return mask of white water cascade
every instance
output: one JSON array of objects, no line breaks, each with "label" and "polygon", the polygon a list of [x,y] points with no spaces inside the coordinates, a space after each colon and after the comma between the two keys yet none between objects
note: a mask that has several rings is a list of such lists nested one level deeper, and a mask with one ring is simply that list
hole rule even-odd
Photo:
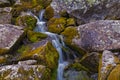
[{"label": "white water cascade", "polygon": [[59,59],[58,64],[59,62],[57,72],[57,80],[66,80],[63,78],[63,74],[65,66],[66,66],[70,63],[69,62],[64,60],[64,57],[62,49],[63,45],[65,48],[65,45],[61,36],[62,35],[58,35],[54,33],[48,32],[46,30],[46,23],[43,19],[43,16],[45,11],[43,10],[41,10],[40,14],[39,12],[39,17],[36,16],[32,14],[30,15],[34,16],[37,20],[37,25],[35,29],[36,32],[41,32],[47,34],[48,36],[52,38],[52,43],[54,47],[55,47],[59,54]]}]

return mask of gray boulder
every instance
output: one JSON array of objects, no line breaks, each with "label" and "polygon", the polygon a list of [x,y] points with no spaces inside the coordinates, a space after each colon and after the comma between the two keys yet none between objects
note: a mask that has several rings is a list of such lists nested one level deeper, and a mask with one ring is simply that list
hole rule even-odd
[{"label": "gray boulder", "polygon": [[12,15],[10,12],[11,12],[12,8],[10,7],[3,7],[5,8],[0,8],[0,24],[10,24],[11,23]]},{"label": "gray boulder", "polygon": [[93,22],[83,25],[82,25],[77,28],[79,35],[80,36],[75,37],[72,39],[73,43],[79,47],[80,48],[86,51],[96,51],[111,50],[116,50],[120,49],[120,21],[118,20],[101,20],[99,21]]},{"label": "gray boulder", "polygon": [[[48,80],[50,77],[50,70],[46,67],[42,65],[32,65],[28,63],[33,63],[36,61],[34,60],[27,60],[29,61],[24,61],[23,64],[10,65],[2,66],[0,68],[0,80]],[[24,64],[25,62],[29,64]],[[21,62],[22,64],[22,61]]]},{"label": "gray boulder", "polygon": [[12,49],[18,47],[16,46],[20,41],[22,38],[24,31],[19,28],[21,27],[17,26],[16,26],[8,24],[3,24],[5,25],[1,24],[0,25],[0,54],[6,53],[7,52],[11,50],[14,50]]},{"label": "gray boulder", "polygon": [[120,0],[53,0],[51,4],[52,8],[53,6],[54,11],[58,13],[64,11],[64,10],[68,12],[71,15],[76,18],[77,18],[77,23],[80,24],[81,24],[81,22],[87,23],[91,21],[100,20],[108,19],[111,20],[120,19],[120,7],[119,9],[120,5]]}]

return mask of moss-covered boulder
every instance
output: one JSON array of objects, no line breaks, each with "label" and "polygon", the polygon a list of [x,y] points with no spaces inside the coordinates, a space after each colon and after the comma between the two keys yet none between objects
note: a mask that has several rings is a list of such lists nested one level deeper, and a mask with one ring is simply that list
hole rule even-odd
[{"label": "moss-covered boulder", "polygon": [[77,29],[77,27],[70,26],[70,27],[65,28],[65,29],[61,34],[63,35],[64,39],[64,41],[66,44],[67,45],[73,49],[77,51],[81,54],[83,54],[81,55],[85,54],[85,52],[79,48],[78,47],[78,46],[74,44],[73,39],[78,37],[79,35]]},{"label": "moss-covered boulder", "polygon": [[50,6],[48,6],[45,10],[45,18],[49,20],[50,18],[54,17],[54,11],[52,7]]},{"label": "moss-covered boulder", "polygon": [[29,30],[33,30],[36,26],[37,19],[32,16],[28,15],[24,15],[26,16],[19,16],[16,20],[16,25],[18,25],[24,28],[25,29]]},{"label": "moss-covered boulder", "polygon": [[32,80],[30,79],[37,80],[50,80],[51,75],[50,77],[50,71],[47,67],[42,65],[38,65],[24,64],[17,64],[15,65],[9,65],[0,67],[0,72],[1,76],[0,74],[0,80]]},{"label": "moss-covered boulder", "polygon": [[24,48],[17,50],[21,53],[18,59],[19,60],[30,59],[34,59],[39,60],[37,61],[41,64],[43,64],[52,69],[56,68],[58,63],[58,53],[56,49],[54,48],[50,42],[43,40],[43,41],[32,44],[34,45],[30,45],[23,47]]},{"label": "moss-covered boulder", "polygon": [[36,32],[28,30],[27,33],[27,37],[30,42],[37,42],[43,39],[47,38],[47,35],[39,32]]},{"label": "moss-covered boulder", "polygon": [[85,71],[78,71],[70,70],[64,73],[64,78],[67,80],[93,80],[93,79],[89,77],[87,72]]},{"label": "moss-covered boulder", "polygon": [[73,18],[68,18],[67,21],[67,26],[75,26],[76,24],[75,19]]},{"label": "moss-covered boulder", "polygon": [[60,17],[62,18],[51,18],[48,22],[47,27],[48,25],[48,31],[51,32],[59,34],[60,32],[61,34],[62,30],[63,32],[66,26],[66,18]]},{"label": "moss-covered boulder", "polygon": [[91,52],[93,53],[88,53],[83,56],[80,60],[80,63],[90,70],[90,71],[98,73],[96,72],[98,72],[99,62],[101,55],[100,53],[96,52]]},{"label": "moss-covered boulder", "polygon": [[110,73],[107,79],[108,80],[120,80],[120,64],[118,64]]},{"label": "moss-covered boulder", "polygon": [[[118,67],[116,67],[117,64],[119,64],[120,61],[119,61],[119,58],[117,56],[115,56],[116,52],[114,53],[110,51],[105,50],[103,53],[100,62],[99,62],[99,77],[98,77],[98,80],[112,80],[113,79],[112,76],[114,76],[114,80],[119,80],[119,74],[118,73],[116,73],[116,77],[114,71],[116,71],[116,68],[118,68]],[[113,71],[114,75],[112,74]],[[115,70],[114,69],[115,68]],[[109,77],[109,79],[108,78]],[[115,67],[116,67],[116,68]],[[118,72],[119,72],[119,71]],[[112,74],[112,75],[111,74]],[[109,76],[110,75],[110,76]],[[111,78],[111,79],[110,78]],[[117,78],[118,78],[118,79]]]}]

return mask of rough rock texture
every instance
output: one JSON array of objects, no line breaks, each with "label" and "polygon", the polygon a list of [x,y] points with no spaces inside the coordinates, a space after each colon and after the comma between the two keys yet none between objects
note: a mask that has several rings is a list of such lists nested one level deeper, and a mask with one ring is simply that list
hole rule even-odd
[{"label": "rough rock texture", "polygon": [[0,54],[2,54],[8,51],[9,49],[10,51],[13,47],[14,46],[15,48],[15,44],[17,44],[20,40],[21,36],[22,38],[23,32],[22,30],[17,27],[19,26],[16,26],[8,24],[3,24],[5,25],[0,24]]},{"label": "rough rock texture", "polygon": [[90,70],[90,71],[94,72],[98,72],[99,62],[100,54],[96,52],[91,52],[93,53],[88,53],[83,56],[80,61],[80,63]]},{"label": "rough rock texture", "polygon": [[10,7],[6,7],[4,8],[0,8],[0,24],[10,24],[11,22],[12,14],[10,13],[12,8]]},{"label": "rough rock texture", "polygon": [[24,60],[33,59],[38,60],[39,63],[45,65],[50,68],[53,69],[55,69],[57,67],[58,63],[58,58],[59,56],[57,50],[53,47],[52,43],[46,40],[42,40],[42,41],[34,43],[30,45],[28,45],[21,47],[22,48],[17,51],[20,53],[20,54],[18,58],[16,59],[20,60]]},{"label": "rough rock texture", "polygon": [[10,6],[10,1],[8,0],[0,0],[0,7]]},{"label": "rough rock texture", "polygon": [[[114,20],[112,19],[120,19],[120,7],[119,9],[120,5],[120,0],[53,0],[51,4],[52,7],[54,8],[55,12],[59,12],[65,10],[71,15],[78,19],[78,21],[82,20],[82,21],[86,23],[92,21],[97,20],[110,19]],[[79,22],[77,23],[80,24]]]},{"label": "rough rock texture", "polygon": [[[50,76],[50,70],[44,66],[42,65],[38,65],[24,64],[17,64],[15,65],[8,65],[0,67],[0,80],[49,80]],[[30,60],[25,62],[29,63],[33,61],[34,63],[34,60]]]},{"label": "rough rock texture", "polygon": [[64,74],[65,80],[94,80],[92,79],[88,76],[86,71],[80,71],[68,70],[70,71],[66,71]]},{"label": "rough rock texture", "polygon": [[[119,62],[119,58],[116,56],[114,55],[117,53],[113,53],[110,51],[105,50],[102,55],[99,65],[99,76],[98,80],[109,80],[111,79],[107,79],[110,74],[110,77],[111,77],[110,73],[112,72],[112,71],[116,66]],[[118,77],[113,77],[116,78]],[[117,80],[119,80],[118,78]],[[117,74],[117,73],[116,72],[116,74]]]},{"label": "rough rock texture", "polygon": [[99,21],[93,22],[83,25],[82,25],[78,27],[78,31],[80,36],[78,38],[74,38],[73,41],[74,43],[84,50],[89,51],[96,51],[111,50],[115,50],[120,49],[120,21],[118,20],[101,20]]}]

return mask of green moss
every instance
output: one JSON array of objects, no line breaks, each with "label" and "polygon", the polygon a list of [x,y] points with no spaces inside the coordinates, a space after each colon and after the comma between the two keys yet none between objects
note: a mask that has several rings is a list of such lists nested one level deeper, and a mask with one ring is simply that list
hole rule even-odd
[{"label": "green moss", "polygon": [[75,26],[76,24],[74,18],[71,18],[67,19],[67,26]]},{"label": "green moss", "polygon": [[0,56],[0,64],[7,62],[7,60],[4,56]]},{"label": "green moss", "polygon": [[65,29],[63,24],[52,24],[48,27],[48,31],[51,32],[59,34],[60,33]]},{"label": "green moss", "polygon": [[49,20],[51,18],[54,16],[54,11],[52,7],[50,6],[48,6],[45,10],[45,18]]},{"label": "green moss", "polygon": [[52,69],[57,67],[58,59],[58,53],[55,48],[54,48],[50,42],[47,42],[47,43],[39,47],[34,50],[30,50],[32,51],[22,53],[19,57],[19,60],[28,59],[32,59],[30,58],[38,60],[39,62],[40,63],[47,66]]},{"label": "green moss", "polygon": [[29,30],[28,32],[27,30],[27,36],[28,40],[32,42],[36,42],[41,40],[47,38],[47,35],[39,32],[34,32]]},{"label": "green moss", "polygon": [[0,48],[0,54],[4,54],[8,52],[8,51],[9,50],[5,49]]},{"label": "green moss", "polygon": [[28,52],[31,48],[32,47],[23,45],[16,51],[19,53],[23,53]]},{"label": "green moss", "polygon": [[76,27],[68,27],[64,30],[65,31],[61,33],[65,38],[65,43],[69,45],[72,43],[72,39],[73,39],[78,35],[78,31],[77,31]]},{"label": "green moss", "polygon": [[21,16],[16,19],[16,25],[21,26],[27,27],[25,29],[29,30],[33,30],[36,26],[36,24],[37,20],[32,16],[27,15],[25,16]]},{"label": "green moss", "polygon": [[57,68],[56,68],[52,70],[51,73],[51,80],[56,80],[57,78]]},{"label": "green moss", "polygon": [[69,17],[69,15],[66,10],[63,10],[59,13],[61,17]]},{"label": "green moss", "polygon": [[107,79],[108,80],[120,80],[120,65],[117,65],[111,72]]},{"label": "green moss", "polygon": [[63,31],[64,31],[66,24],[66,18],[60,17],[62,18],[52,18],[49,20],[47,26],[48,24],[48,31],[59,34],[60,33]]},{"label": "green moss", "polygon": [[89,72],[89,69],[88,69],[79,63],[75,63],[70,65],[67,67],[78,71],[79,71],[83,70]]},{"label": "green moss", "polygon": [[80,37],[80,35],[79,35],[76,27],[71,27],[73,26],[65,28],[64,32],[60,33],[64,36],[64,41],[66,44],[68,46],[79,53],[81,55],[87,54],[86,53],[86,52],[73,43],[72,40],[76,37]]}]

